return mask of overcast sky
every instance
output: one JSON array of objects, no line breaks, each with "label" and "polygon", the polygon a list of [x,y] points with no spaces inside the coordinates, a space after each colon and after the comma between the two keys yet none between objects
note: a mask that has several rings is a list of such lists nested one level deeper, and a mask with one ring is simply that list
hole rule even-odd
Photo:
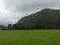
[{"label": "overcast sky", "polygon": [[52,8],[56,9],[54,8],[59,9],[60,7],[60,1],[56,0],[0,0],[0,24],[6,24],[10,23],[14,24],[15,23],[21,18],[28,15],[29,14],[34,13],[32,12],[36,12],[45,8]]}]

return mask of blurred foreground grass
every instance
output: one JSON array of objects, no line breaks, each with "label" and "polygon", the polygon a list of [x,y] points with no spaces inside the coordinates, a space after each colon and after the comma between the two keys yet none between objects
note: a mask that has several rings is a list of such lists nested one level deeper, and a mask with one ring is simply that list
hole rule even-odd
[{"label": "blurred foreground grass", "polygon": [[60,45],[60,30],[8,30],[2,31],[1,29],[0,34],[0,45]]}]

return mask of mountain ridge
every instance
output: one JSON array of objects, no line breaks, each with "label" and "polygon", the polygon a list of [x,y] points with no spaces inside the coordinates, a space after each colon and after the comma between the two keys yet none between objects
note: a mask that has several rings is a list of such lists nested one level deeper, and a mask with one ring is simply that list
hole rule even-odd
[{"label": "mountain ridge", "polygon": [[44,9],[42,10],[37,12],[33,14],[26,16],[22,18],[15,24],[17,27],[17,29],[51,29],[54,28],[52,29],[56,28],[60,28],[60,24],[59,26],[60,22],[60,10],[50,9]]}]

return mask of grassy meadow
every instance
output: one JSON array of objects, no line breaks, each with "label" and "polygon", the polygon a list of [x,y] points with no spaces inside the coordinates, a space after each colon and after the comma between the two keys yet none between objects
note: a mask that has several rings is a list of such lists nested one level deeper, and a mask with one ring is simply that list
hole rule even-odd
[{"label": "grassy meadow", "polygon": [[4,31],[0,30],[0,45],[60,45],[60,30],[6,30]]}]

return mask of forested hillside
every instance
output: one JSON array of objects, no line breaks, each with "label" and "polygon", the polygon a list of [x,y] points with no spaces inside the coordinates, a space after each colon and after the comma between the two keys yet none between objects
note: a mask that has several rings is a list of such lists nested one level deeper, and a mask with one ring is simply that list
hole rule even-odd
[{"label": "forested hillside", "polygon": [[60,10],[48,9],[44,9],[40,11],[25,17],[24,17],[18,21],[15,25],[15,28],[18,29],[59,29],[60,27]]},{"label": "forested hillside", "polygon": [[22,18],[15,24],[11,25],[12,24],[8,24],[8,26],[4,29],[60,29],[60,10],[54,9],[44,9],[35,13]]}]

